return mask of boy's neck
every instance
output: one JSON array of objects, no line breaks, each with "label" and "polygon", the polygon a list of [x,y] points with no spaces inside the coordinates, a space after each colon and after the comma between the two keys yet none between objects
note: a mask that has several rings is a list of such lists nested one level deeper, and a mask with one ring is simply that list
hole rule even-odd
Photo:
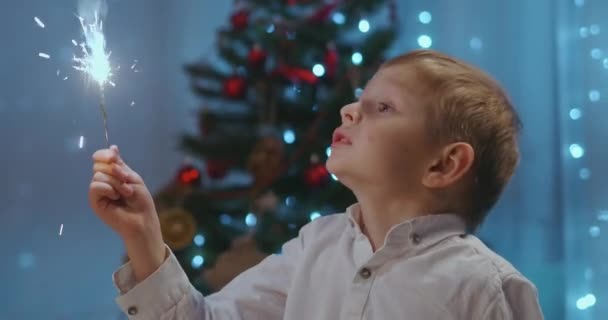
[{"label": "boy's neck", "polygon": [[416,201],[414,201],[410,198],[406,197],[395,199],[373,199],[357,197],[361,213],[359,223],[362,231],[368,238],[372,246],[374,252],[384,245],[385,238],[389,230],[394,226],[411,219],[430,214],[433,212]]}]

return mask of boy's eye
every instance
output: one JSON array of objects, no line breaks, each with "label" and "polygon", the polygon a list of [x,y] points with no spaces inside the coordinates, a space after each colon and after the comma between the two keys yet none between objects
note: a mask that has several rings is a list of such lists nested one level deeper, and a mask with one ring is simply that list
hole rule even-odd
[{"label": "boy's eye", "polygon": [[391,106],[385,103],[380,103],[378,107],[378,111],[382,113],[385,112],[389,111],[393,108]]}]

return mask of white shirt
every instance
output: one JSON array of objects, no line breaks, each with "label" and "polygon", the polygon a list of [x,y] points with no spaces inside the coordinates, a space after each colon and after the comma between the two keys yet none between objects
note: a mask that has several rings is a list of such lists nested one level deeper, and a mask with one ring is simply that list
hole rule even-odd
[{"label": "white shirt", "polygon": [[393,227],[386,236],[384,245],[374,253],[367,237],[362,233],[357,222],[360,214],[359,206],[355,204],[347,209],[346,214],[336,214],[317,219],[302,228],[298,237],[284,244],[281,255],[270,255],[258,265],[242,273],[219,292],[205,297],[193,288],[173,254],[148,278],[136,285],[131,267],[127,264],[114,273],[114,281],[121,294],[116,301],[130,319],[155,320],[280,320],[336,320],[356,319],[379,320],[401,319],[414,320],[485,319],[505,319],[530,320],[543,319],[534,285],[519,273],[513,266],[490,250],[476,236],[464,234],[464,222],[456,215],[430,215],[409,220]]}]

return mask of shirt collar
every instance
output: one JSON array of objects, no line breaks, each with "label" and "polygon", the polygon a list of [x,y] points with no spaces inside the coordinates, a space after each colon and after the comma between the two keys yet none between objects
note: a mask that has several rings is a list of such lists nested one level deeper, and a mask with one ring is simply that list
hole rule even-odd
[{"label": "shirt collar", "polygon": [[[418,245],[423,244],[427,245],[432,244],[454,235],[464,236],[466,233],[466,225],[464,220],[459,216],[455,214],[434,214],[430,215],[426,215],[406,220],[392,227],[386,235],[384,246],[387,247],[402,246],[406,244]],[[356,233],[362,233],[359,223],[361,212],[358,204],[356,203],[347,208],[346,212],[352,229]]]}]

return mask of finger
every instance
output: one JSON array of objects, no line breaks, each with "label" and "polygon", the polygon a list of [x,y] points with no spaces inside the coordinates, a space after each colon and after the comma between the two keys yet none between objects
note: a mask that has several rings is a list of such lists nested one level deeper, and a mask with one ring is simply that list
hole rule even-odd
[{"label": "finger", "polygon": [[94,172],[97,168],[100,171],[113,176],[124,182],[132,184],[144,184],[143,179],[134,171],[127,165],[125,163],[121,164],[115,163],[110,165],[106,165],[103,163],[97,164],[97,162],[94,166]]},{"label": "finger", "polygon": [[120,199],[120,194],[110,185],[106,183],[99,181],[92,181],[89,188],[90,190],[89,195],[91,202],[96,203],[104,199],[109,200],[115,201]]},{"label": "finger", "polygon": [[93,173],[101,172],[114,177],[118,179],[124,183],[131,183],[129,175],[125,170],[121,168],[121,166],[115,163],[111,164],[100,162],[95,162],[93,166]]},{"label": "finger", "polygon": [[116,165],[112,168],[113,175],[114,175],[121,178],[120,179],[127,183],[134,184],[143,184],[143,181],[139,175],[129,168],[124,166]]},{"label": "finger", "polygon": [[121,196],[126,197],[131,196],[134,190],[130,185],[120,180],[113,176],[98,171],[94,174],[93,181],[103,182],[112,186]]},{"label": "finger", "polygon": [[100,162],[96,161],[93,165],[93,173],[100,172],[110,175],[114,174],[113,173],[113,169],[114,165],[110,163]]},{"label": "finger", "polygon": [[92,157],[94,161],[108,163],[117,162],[119,159],[118,153],[116,151],[109,149],[100,149],[94,153]]},{"label": "finger", "polygon": [[[125,162],[123,162],[119,164],[117,162],[117,169],[115,169],[115,174],[119,175],[119,174],[124,176],[126,181],[130,183],[137,184],[144,184],[144,182],[140,175],[135,171],[128,166]],[[120,173],[118,172],[121,171]]]},{"label": "finger", "polygon": [[124,162],[121,156],[120,157],[120,152],[117,145],[112,145],[109,149],[115,153],[117,157],[116,161],[120,164],[124,164]]},{"label": "finger", "polygon": [[124,197],[128,197],[132,195],[134,191],[132,186],[124,182],[113,176],[106,174],[102,172],[96,172],[93,177],[93,181],[97,181],[106,183],[112,186],[120,195]]},{"label": "finger", "polygon": [[113,144],[110,148],[111,151],[115,152],[117,157],[116,161],[124,171],[125,179],[130,183],[142,184],[144,183],[143,179],[137,172],[130,168],[120,155],[120,152],[118,146],[114,145]]}]

